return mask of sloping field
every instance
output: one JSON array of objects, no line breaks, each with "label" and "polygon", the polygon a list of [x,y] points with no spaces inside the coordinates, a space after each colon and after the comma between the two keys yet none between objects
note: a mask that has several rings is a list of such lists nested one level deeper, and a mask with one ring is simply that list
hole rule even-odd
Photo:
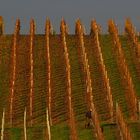
[{"label": "sloping field", "polygon": [[[0,35],[0,117],[1,139],[8,140],[51,140],[65,140],[120,140],[122,138],[127,140],[131,137],[134,140],[138,140],[140,135],[140,125],[139,121],[140,117],[140,105],[139,101],[140,95],[140,79],[138,66],[140,68],[140,49],[135,49],[136,53],[135,53],[133,48],[138,46],[134,42],[132,35],[128,32],[124,35],[117,35],[113,29],[112,24],[110,24],[111,31],[105,35],[99,33],[98,29],[94,28],[91,30],[91,34],[85,36],[84,32],[73,35],[68,35],[66,29],[63,30],[63,23],[61,29],[61,34],[51,34],[49,30],[45,35],[38,35],[31,31],[29,35],[21,35],[18,32],[13,35]],[[85,114],[90,108],[94,109],[92,114],[96,113],[98,122],[92,119],[93,124],[89,128],[85,128],[86,119]],[[81,44],[78,34],[80,34],[83,40]],[[125,61],[120,62],[121,54],[125,60]],[[92,104],[89,100],[89,94],[92,98]],[[120,53],[116,53],[118,48],[121,50]],[[91,81],[90,91],[88,86]],[[92,80],[86,80],[87,76]],[[86,58],[87,66],[85,63],[84,58]],[[15,44],[15,37],[18,38]],[[127,137],[126,132],[130,133]],[[118,42],[119,48],[116,47]],[[111,110],[111,102],[113,110]],[[136,104],[136,112],[134,109]],[[131,101],[131,98],[136,99]],[[14,43],[16,49],[14,50]],[[14,30],[18,30],[18,27]],[[87,69],[89,70],[87,74]],[[129,80],[132,82],[127,82]],[[95,27],[96,23],[94,22]]]}]

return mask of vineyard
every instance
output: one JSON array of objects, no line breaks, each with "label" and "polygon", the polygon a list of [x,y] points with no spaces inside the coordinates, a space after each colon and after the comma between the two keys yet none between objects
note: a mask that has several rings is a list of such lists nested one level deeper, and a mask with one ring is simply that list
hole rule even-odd
[{"label": "vineyard", "polygon": [[[24,35],[20,33],[20,19],[16,21],[14,33],[10,35],[4,33],[4,22],[2,17],[0,17],[0,120],[1,140],[122,140],[138,140],[140,136],[140,39],[130,19],[126,19],[125,23],[124,34],[120,36],[117,26],[113,20],[108,20],[108,34],[101,34],[101,27],[97,24],[95,20],[91,21],[90,33],[86,35],[85,29],[80,20],[78,19],[75,24],[75,34],[73,35],[69,34],[68,26],[64,19],[61,20],[60,27],[60,34],[54,33],[50,20],[48,18],[45,25],[44,34],[36,34],[36,26],[33,18],[30,22],[30,30],[28,35]],[[85,128],[85,124],[86,120],[85,113],[92,109],[92,121],[93,125],[88,128]]]}]

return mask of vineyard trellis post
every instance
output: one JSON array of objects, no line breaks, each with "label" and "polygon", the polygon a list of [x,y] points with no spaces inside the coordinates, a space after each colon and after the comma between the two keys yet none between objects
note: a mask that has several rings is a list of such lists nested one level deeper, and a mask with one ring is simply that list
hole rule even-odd
[{"label": "vineyard trellis post", "polygon": [[100,33],[99,28],[99,26],[96,22],[96,20],[93,20],[91,23],[91,31],[90,35],[93,36],[96,46],[97,52],[99,56],[100,57],[98,57],[101,69],[103,75],[103,79],[104,85],[107,95],[107,99],[109,102],[108,101],[109,110],[111,121],[113,121],[114,114],[113,111],[113,99],[110,85],[108,76],[105,65],[103,59],[102,53],[99,40],[99,31]]},{"label": "vineyard trellis post", "polygon": [[21,20],[17,19],[15,28],[13,41],[12,52],[12,76],[10,77],[12,77],[11,81],[10,96],[10,124],[12,127],[13,123],[13,106],[14,98],[15,86],[16,72],[16,53],[17,43],[20,32],[20,21]]},{"label": "vineyard trellis post", "polygon": [[116,104],[116,121],[119,132],[121,140],[124,140],[122,130],[121,132],[121,128],[119,124],[117,123],[119,122],[118,117],[119,113],[118,115],[118,106],[119,108],[117,101]]},{"label": "vineyard trellis post", "polygon": [[51,140],[51,133],[50,128],[49,115],[48,109],[46,107],[46,117],[47,129],[47,133],[46,131],[47,135],[46,140]]},{"label": "vineyard trellis post", "polygon": [[2,121],[1,132],[1,140],[4,140],[4,131],[5,119],[5,109],[3,109]]},{"label": "vineyard trellis post", "polygon": [[47,73],[48,77],[47,83],[48,82],[47,84],[48,88],[48,98],[47,102],[48,108],[49,119],[50,125],[52,125],[51,108],[52,97],[51,90],[51,68],[50,53],[50,47],[49,49],[50,45],[50,39],[49,39],[51,32],[51,26],[50,21],[48,18],[46,21],[46,27],[45,31],[46,37],[46,41],[47,55],[47,71],[48,69]]},{"label": "vineyard trellis post", "polygon": [[70,129],[71,133],[70,138],[71,140],[75,140],[79,139],[77,137],[76,127],[74,113],[72,104],[71,89],[71,71],[70,73],[71,68],[70,67],[69,57],[66,41],[66,35],[68,32],[67,33],[68,27],[65,22],[64,19],[62,19],[60,29],[61,34],[62,44],[64,50],[64,54],[66,66],[66,77],[67,87],[68,103],[68,110],[70,119],[69,120]]},{"label": "vineyard trellis post", "polygon": [[30,114],[29,112],[30,116],[30,123],[32,127],[33,119],[32,121],[33,113],[33,89],[34,83],[33,76],[34,78],[33,67],[34,63],[33,58],[33,53],[34,41],[35,27],[35,23],[33,19],[30,21],[30,88],[29,99],[30,101],[29,102],[30,106],[29,104],[30,110],[29,108],[30,112],[29,110]]},{"label": "vineyard trellis post", "polygon": [[27,128],[26,124],[27,116],[26,108],[25,106],[24,115],[24,140],[27,140]]}]

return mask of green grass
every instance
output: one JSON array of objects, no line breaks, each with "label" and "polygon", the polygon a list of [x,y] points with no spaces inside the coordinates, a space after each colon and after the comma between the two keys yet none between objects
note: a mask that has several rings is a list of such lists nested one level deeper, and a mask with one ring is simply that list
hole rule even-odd
[{"label": "green grass", "polygon": [[69,127],[67,123],[58,123],[60,124],[53,125],[51,128],[51,138],[52,140],[56,140],[57,137],[57,140],[69,140],[70,139],[69,135],[70,135]]},{"label": "green grass", "polygon": [[46,127],[40,126],[36,126],[32,127],[28,127],[27,130],[27,139],[30,140],[38,139],[41,140],[45,140],[45,135],[46,137],[45,130],[46,132]]},{"label": "green grass", "polygon": [[129,123],[129,127],[133,138],[133,140],[138,140],[136,139],[140,138],[140,122],[133,122],[135,123],[131,122],[133,123]]},{"label": "green grass", "polygon": [[117,138],[117,129],[116,125],[109,124],[104,126],[103,127],[103,133],[106,140],[116,140]]},{"label": "green grass", "polygon": [[78,132],[78,136],[79,140],[96,140],[94,131],[94,127],[92,126],[88,127],[90,128],[85,128],[85,121],[81,121],[80,123],[79,121],[78,127],[79,125]]},{"label": "green grass", "polygon": [[18,128],[11,128],[11,140],[20,140],[21,138],[22,129]]},{"label": "green grass", "polygon": [[[46,128],[41,126],[35,126],[33,127],[27,127],[27,139],[30,140],[36,140],[34,139],[41,140],[45,140],[46,133],[45,135]],[[24,130],[21,126],[21,128],[17,127],[12,127],[14,128],[6,128],[4,132],[5,137],[6,138],[10,140],[19,140],[24,139]],[[5,135],[6,133],[9,135]]]}]

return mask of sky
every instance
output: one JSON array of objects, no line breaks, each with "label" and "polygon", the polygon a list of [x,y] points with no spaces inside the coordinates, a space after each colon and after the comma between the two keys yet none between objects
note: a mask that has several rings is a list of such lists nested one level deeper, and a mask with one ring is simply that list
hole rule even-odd
[{"label": "sky", "polygon": [[113,18],[119,27],[120,32],[123,32],[124,22],[125,22],[125,18],[130,17],[133,23],[136,27],[139,32],[140,30],[140,0],[0,0],[0,15],[3,16],[5,24],[5,31],[8,35],[9,34],[13,33],[15,24],[17,18],[20,18],[21,22],[21,33],[25,34],[29,33],[29,27],[30,19],[32,18],[35,20],[36,24],[36,33],[40,34],[44,33],[45,23],[46,17],[50,18],[54,30],[58,33],[59,33],[59,28],[61,19],[64,18],[68,24],[69,28],[71,34],[74,33],[76,19],[80,18],[85,27],[87,35],[89,33],[90,27],[90,23],[92,19],[96,19],[97,23],[98,23],[102,26],[103,32],[107,32],[107,21],[111,18]]}]

